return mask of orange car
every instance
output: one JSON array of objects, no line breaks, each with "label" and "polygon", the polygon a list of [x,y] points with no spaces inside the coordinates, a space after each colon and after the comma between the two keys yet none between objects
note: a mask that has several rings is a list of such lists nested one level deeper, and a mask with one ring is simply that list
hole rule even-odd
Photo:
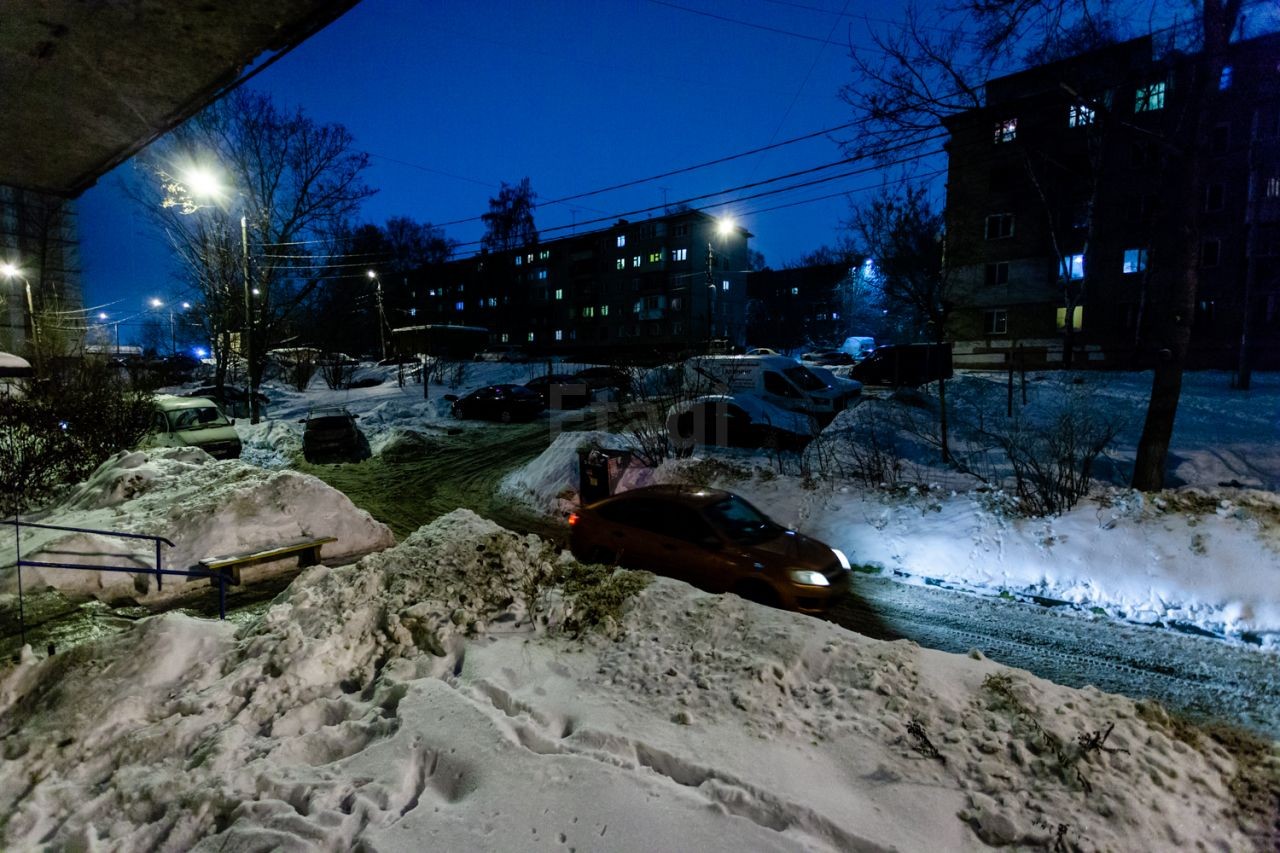
[{"label": "orange car", "polygon": [[756,602],[805,612],[820,613],[848,590],[850,570],[845,554],[818,541],[778,525],[741,497],[719,489],[664,485],[631,490],[582,508],[569,518],[571,551],[578,559],[640,569],[679,579],[711,592],[733,592]]}]

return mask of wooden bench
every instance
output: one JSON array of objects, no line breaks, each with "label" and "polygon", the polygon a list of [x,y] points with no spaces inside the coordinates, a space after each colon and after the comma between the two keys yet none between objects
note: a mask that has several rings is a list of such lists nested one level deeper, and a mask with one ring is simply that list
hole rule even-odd
[{"label": "wooden bench", "polygon": [[211,572],[227,574],[232,584],[240,584],[240,568],[298,555],[298,568],[319,564],[320,552],[322,545],[338,541],[331,536],[311,539],[299,540],[272,548],[240,554],[211,557],[206,557],[199,562],[199,567]]}]

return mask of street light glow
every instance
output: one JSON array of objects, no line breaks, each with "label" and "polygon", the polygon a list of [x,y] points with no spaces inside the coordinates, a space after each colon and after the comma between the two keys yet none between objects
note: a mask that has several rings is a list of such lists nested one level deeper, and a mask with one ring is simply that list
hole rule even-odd
[{"label": "street light glow", "polygon": [[0,265],[0,273],[9,278],[19,275],[19,270],[17,266],[12,263],[6,262]]},{"label": "street light glow", "polygon": [[98,317],[99,321],[104,321],[108,319],[108,314],[104,312],[99,312]]},{"label": "street light glow", "polygon": [[370,279],[374,279],[377,277],[377,273],[373,270],[367,270],[367,277]]},{"label": "street light glow", "polygon": [[185,311],[186,310],[191,308],[191,304],[188,302],[184,302],[182,303],[182,307]]},{"label": "street light glow", "polygon": [[184,176],[184,180],[190,192],[196,196],[206,198],[216,198],[223,195],[224,190],[216,174],[209,169],[197,167],[187,171]]},{"label": "street light glow", "polygon": [[158,298],[153,297],[149,301],[150,306],[154,308],[158,308],[163,307],[163,302]]},{"label": "street light glow", "polygon": [[719,219],[717,226],[717,230],[720,236],[728,236],[734,229],[736,224],[732,217],[726,216]]}]

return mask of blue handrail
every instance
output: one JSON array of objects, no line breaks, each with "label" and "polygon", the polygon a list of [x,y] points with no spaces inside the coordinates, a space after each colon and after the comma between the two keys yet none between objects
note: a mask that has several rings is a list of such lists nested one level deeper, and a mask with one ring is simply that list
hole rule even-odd
[{"label": "blue handrail", "polygon": [[[163,576],[175,576],[193,578],[206,578],[217,582],[219,594],[219,611],[221,620],[226,618],[225,598],[226,594],[226,583],[236,583],[224,573],[202,569],[175,570],[163,568],[161,545],[174,546],[173,542],[165,537],[147,534],[131,533],[20,521],[18,515],[0,522],[14,527],[19,600],[20,627],[22,643],[26,645],[25,628],[25,611],[23,595],[22,567],[71,569],[155,575],[157,582],[157,590],[163,590]],[[20,528],[30,528],[99,535],[116,538],[149,540],[155,543],[155,565],[154,569],[134,567],[26,560],[22,559]]]}]

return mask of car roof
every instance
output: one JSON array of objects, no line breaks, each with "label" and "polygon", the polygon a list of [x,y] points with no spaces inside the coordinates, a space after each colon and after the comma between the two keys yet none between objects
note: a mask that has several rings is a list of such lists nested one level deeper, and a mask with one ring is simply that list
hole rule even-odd
[{"label": "car roof", "polygon": [[205,397],[192,397],[169,395],[155,395],[154,401],[157,408],[166,411],[195,408],[217,407],[217,403],[213,400]]},{"label": "car roof", "polygon": [[332,417],[342,417],[349,416],[350,412],[345,407],[330,406],[325,407],[321,407],[310,410],[307,418]]},{"label": "car roof", "polygon": [[717,503],[729,497],[734,497],[733,493],[719,489],[680,484],[663,484],[632,489],[610,497],[591,506],[596,507],[615,502],[621,502],[646,497],[656,498],[680,503],[687,506],[698,508]]}]

